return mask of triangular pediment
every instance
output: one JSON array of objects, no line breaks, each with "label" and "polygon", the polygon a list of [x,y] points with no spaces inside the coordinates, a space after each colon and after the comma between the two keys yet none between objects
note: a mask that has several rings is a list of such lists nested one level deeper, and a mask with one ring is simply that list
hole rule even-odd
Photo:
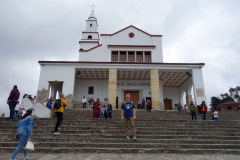
[{"label": "triangular pediment", "polygon": [[129,26],[118,31],[112,34],[101,34],[101,36],[113,36],[122,32],[125,30],[127,30],[129,28],[133,28],[149,36],[154,37],[152,36],[157,37],[162,37],[162,35],[152,35],[136,27],[132,25]]}]

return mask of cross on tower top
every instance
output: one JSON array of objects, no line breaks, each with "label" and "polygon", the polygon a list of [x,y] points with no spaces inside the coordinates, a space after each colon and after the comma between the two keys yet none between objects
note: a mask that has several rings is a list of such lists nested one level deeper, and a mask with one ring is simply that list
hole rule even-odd
[{"label": "cross on tower top", "polygon": [[93,7],[93,9],[93,11],[95,6],[97,5],[93,5],[95,4],[93,3],[94,4],[89,6]]}]

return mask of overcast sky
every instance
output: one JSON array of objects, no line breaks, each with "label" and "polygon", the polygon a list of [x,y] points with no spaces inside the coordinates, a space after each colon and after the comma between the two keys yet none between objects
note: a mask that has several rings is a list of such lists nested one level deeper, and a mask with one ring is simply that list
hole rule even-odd
[{"label": "overcast sky", "polygon": [[8,106],[6,102],[13,85],[17,84],[22,96],[26,93],[36,96],[40,71],[39,60],[78,60],[79,52],[79,41],[81,38],[81,32],[85,30],[86,20],[89,16],[92,9],[90,6],[93,2],[97,5],[95,8],[95,15],[98,21],[98,30],[100,34],[104,34],[113,33],[132,24],[137,27],[151,34],[162,34],[164,62],[182,62],[197,63],[202,62],[206,64],[203,70],[204,81],[208,104],[210,101],[210,97],[219,95],[228,91],[229,87],[235,87],[240,84],[239,68],[240,54],[240,0],[137,0],[101,0],[96,1],[82,0],[43,0],[39,1],[35,0],[0,0],[0,63],[1,67],[0,72],[0,114],[5,113],[8,117],[9,113]]}]

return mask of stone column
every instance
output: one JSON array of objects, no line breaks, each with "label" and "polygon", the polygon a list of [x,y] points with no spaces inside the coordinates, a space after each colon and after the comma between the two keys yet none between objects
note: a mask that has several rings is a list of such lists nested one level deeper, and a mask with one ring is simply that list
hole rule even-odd
[{"label": "stone column", "polygon": [[187,95],[186,100],[187,105],[190,105],[190,103],[192,100],[192,95]]},{"label": "stone column", "polygon": [[152,108],[153,110],[158,109],[163,110],[165,109],[161,107],[160,109],[160,96],[159,81],[159,74],[158,69],[151,69],[151,77],[150,75],[151,79],[150,77],[151,83],[151,92]]},{"label": "stone column", "polygon": [[112,105],[113,109],[116,109],[116,104],[117,88],[117,69],[115,68],[109,68],[109,74],[108,89],[108,100]]}]

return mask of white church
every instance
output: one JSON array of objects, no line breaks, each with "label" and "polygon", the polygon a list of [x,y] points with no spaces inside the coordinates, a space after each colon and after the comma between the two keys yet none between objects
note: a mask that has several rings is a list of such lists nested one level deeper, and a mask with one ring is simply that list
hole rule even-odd
[{"label": "white church", "polygon": [[126,27],[114,33],[106,34],[101,34],[97,31],[98,23],[93,10],[86,22],[86,30],[82,32],[82,38],[79,42],[80,46],[79,53],[79,59],[75,61],[39,61],[41,68],[37,96],[39,102],[46,102],[49,97],[56,99],[57,93],[64,93],[68,104],[71,108],[75,105],[81,104],[82,97],[97,99],[98,97],[103,105],[109,101],[113,106],[113,108],[119,109],[125,100],[125,94],[130,93],[132,101],[136,104],[137,100],[142,98],[151,100],[153,110],[172,110],[176,109],[176,104],[186,102],[188,105],[192,99],[196,105],[206,100],[202,70],[204,63],[164,63],[162,49],[162,35],[152,35],[132,25]]}]

